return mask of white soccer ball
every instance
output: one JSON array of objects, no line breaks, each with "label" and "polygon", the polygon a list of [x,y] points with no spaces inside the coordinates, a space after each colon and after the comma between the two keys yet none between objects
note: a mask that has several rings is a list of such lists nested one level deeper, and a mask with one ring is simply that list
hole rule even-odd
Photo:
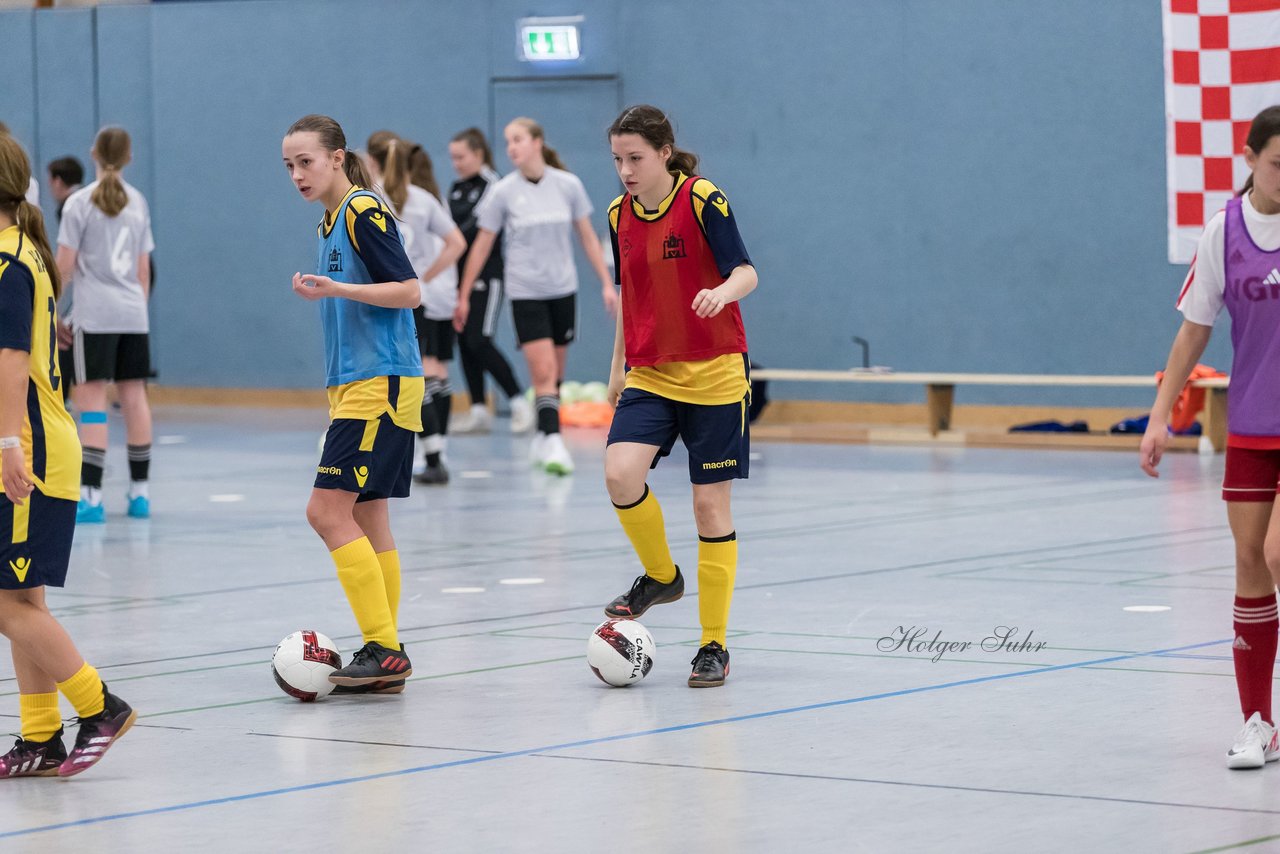
[{"label": "white soccer ball", "polygon": [[582,384],[579,394],[579,400],[585,402],[607,402],[607,384],[597,381],[590,381]]},{"label": "white soccer ball", "polygon": [[286,694],[304,702],[312,702],[328,695],[335,687],[328,677],[342,666],[340,653],[333,641],[323,634],[310,630],[303,630],[292,633],[281,641],[273,654],[272,669],[275,681]]},{"label": "white soccer ball", "polygon": [[582,387],[582,383],[572,380],[562,382],[559,389],[560,403],[566,405],[579,402]]},{"label": "white soccer ball", "polygon": [[649,673],[653,665],[656,645],[650,632],[638,622],[631,620],[611,620],[603,623],[593,631],[588,641],[587,659],[590,667],[597,677],[611,686],[625,687],[641,680]]}]

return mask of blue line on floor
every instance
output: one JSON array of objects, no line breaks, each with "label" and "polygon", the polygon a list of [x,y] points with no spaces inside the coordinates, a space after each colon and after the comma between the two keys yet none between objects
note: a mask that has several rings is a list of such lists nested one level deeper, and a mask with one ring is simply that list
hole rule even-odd
[{"label": "blue line on floor", "polygon": [[963,686],[1099,665],[1138,658],[1163,655],[1229,643],[1231,638],[1166,649],[1119,655],[1073,663],[973,678],[857,697],[811,704],[577,741],[493,754],[355,777],[345,778],[135,811],[94,817],[0,833],[1,839],[146,816],[177,812],[318,789],[327,788],[528,756],[701,728],[831,708]]}]

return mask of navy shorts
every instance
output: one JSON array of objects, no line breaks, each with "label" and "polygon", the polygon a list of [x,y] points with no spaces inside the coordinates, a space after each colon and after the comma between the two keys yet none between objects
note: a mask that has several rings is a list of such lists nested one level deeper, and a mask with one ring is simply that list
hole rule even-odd
[{"label": "navy shorts", "polygon": [[678,436],[687,448],[690,480],[695,484],[706,484],[748,477],[749,445],[748,403],[746,398],[736,404],[704,405],[679,402],[640,389],[626,388],[620,397],[606,443],[631,442],[659,447],[651,467],[656,467],[660,458],[669,455]]},{"label": "navy shorts", "polygon": [[422,307],[413,310],[420,354],[423,357],[433,357],[443,362],[452,360],[456,334],[451,320],[434,320],[426,317]]},{"label": "navy shorts", "polygon": [[62,587],[65,583],[75,526],[76,501],[48,497],[34,490],[21,506],[15,505],[6,496],[0,495],[0,589],[29,589],[43,586]]},{"label": "navy shorts", "polygon": [[359,494],[356,502],[405,497],[410,495],[415,433],[396,425],[388,413],[374,420],[352,419],[334,419],[327,432],[314,486],[320,489],[335,489]]}]

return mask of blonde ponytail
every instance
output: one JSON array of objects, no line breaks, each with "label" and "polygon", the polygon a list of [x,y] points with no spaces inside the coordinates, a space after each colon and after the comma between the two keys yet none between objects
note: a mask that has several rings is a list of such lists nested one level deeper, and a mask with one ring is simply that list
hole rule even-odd
[{"label": "blonde ponytail", "polygon": [[95,138],[93,154],[104,173],[90,197],[93,204],[109,217],[116,217],[128,204],[129,200],[120,173],[121,169],[131,160],[131,140],[129,134],[121,127],[104,127]]}]

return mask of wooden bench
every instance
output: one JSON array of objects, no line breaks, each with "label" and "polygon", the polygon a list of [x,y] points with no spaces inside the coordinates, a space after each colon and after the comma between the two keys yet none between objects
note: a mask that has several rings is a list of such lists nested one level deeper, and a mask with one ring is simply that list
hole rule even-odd
[{"label": "wooden bench", "polygon": [[[901,373],[872,369],[828,370],[761,369],[751,371],[752,380],[781,381],[924,385],[926,395],[928,427],[930,435],[937,436],[951,427],[955,387],[961,385],[1063,387],[1138,387],[1155,388],[1155,375],[1092,375],[932,373]],[[1226,396],[1228,377],[1195,380],[1193,386],[1207,390],[1203,421],[1203,435],[1209,439],[1215,451],[1222,452],[1226,443]]]}]

